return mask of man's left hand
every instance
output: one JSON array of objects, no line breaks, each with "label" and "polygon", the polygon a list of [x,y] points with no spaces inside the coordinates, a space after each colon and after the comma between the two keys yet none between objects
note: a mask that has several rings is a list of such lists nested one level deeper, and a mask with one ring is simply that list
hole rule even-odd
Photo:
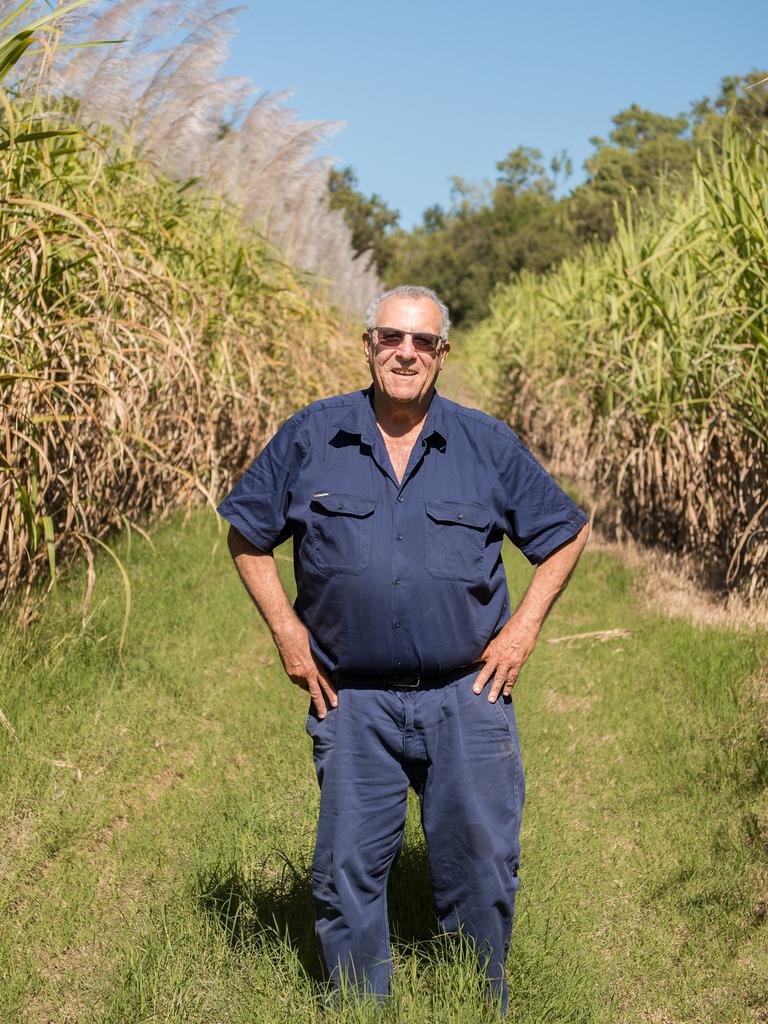
[{"label": "man's left hand", "polygon": [[523,665],[535,647],[540,627],[516,620],[512,618],[488,644],[478,659],[485,662],[473,685],[474,694],[480,694],[488,681],[493,677],[487,699],[494,703],[500,694],[509,695],[516,682]]}]

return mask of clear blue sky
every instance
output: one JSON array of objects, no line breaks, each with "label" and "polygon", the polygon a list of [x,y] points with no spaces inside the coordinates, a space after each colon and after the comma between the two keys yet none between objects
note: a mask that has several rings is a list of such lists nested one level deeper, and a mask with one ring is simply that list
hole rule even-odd
[{"label": "clear blue sky", "polygon": [[565,190],[583,178],[582,164],[590,153],[589,136],[609,133],[611,116],[633,102],[670,116],[688,109],[691,100],[716,94],[721,77],[768,66],[768,9],[764,0],[743,0],[731,5],[719,0],[647,0],[643,5],[591,0],[584,4],[554,0],[542,5],[494,0],[460,3],[455,0],[392,0],[388,3],[295,0],[291,3],[247,3],[239,15],[226,72],[246,76],[266,91],[293,90],[290,105],[302,119],[342,120],[347,124],[322,151],[355,168],[363,192],[375,192],[400,212],[403,227],[420,221],[422,210],[436,202],[448,205],[451,175],[477,181],[495,176],[495,162],[521,143],[542,150],[546,159],[565,148],[573,159],[574,173]]}]

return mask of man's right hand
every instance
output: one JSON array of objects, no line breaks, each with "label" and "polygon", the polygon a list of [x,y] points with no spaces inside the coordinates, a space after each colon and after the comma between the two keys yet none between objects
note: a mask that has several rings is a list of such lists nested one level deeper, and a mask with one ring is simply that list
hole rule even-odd
[{"label": "man's right hand", "polygon": [[227,542],[238,572],[248,593],[269,627],[278,649],[284,669],[294,683],[309,692],[319,717],[324,718],[329,707],[337,707],[338,698],[334,687],[312,654],[308,632],[290,604],[280,581],[272,552],[259,550],[234,527],[230,526]]},{"label": "man's right hand", "polygon": [[286,673],[294,684],[309,692],[320,719],[324,718],[328,710],[337,706],[338,700],[335,688],[323,669],[317,662],[311,650],[308,631],[299,621],[287,636],[281,636],[277,643],[279,653]]}]

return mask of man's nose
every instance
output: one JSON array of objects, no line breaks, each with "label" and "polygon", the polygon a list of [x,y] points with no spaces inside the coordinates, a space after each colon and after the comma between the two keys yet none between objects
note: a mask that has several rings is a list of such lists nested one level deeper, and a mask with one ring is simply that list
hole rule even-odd
[{"label": "man's nose", "polygon": [[397,350],[397,355],[402,358],[411,359],[415,357],[416,353],[413,341],[412,333],[406,332]]}]

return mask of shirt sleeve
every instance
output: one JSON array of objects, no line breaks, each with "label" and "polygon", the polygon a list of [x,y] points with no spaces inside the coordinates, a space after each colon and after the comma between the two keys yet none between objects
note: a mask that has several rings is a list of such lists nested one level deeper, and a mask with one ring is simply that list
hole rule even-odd
[{"label": "shirt sleeve", "polygon": [[303,454],[296,438],[296,417],[291,417],[277,432],[215,510],[258,549],[268,552],[289,538],[291,530],[287,515],[293,481]]},{"label": "shirt sleeve", "polygon": [[510,538],[532,564],[538,564],[576,534],[588,520],[588,515],[562,489],[514,433],[510,430],[504,477],[506,507],[505,514]]}]

